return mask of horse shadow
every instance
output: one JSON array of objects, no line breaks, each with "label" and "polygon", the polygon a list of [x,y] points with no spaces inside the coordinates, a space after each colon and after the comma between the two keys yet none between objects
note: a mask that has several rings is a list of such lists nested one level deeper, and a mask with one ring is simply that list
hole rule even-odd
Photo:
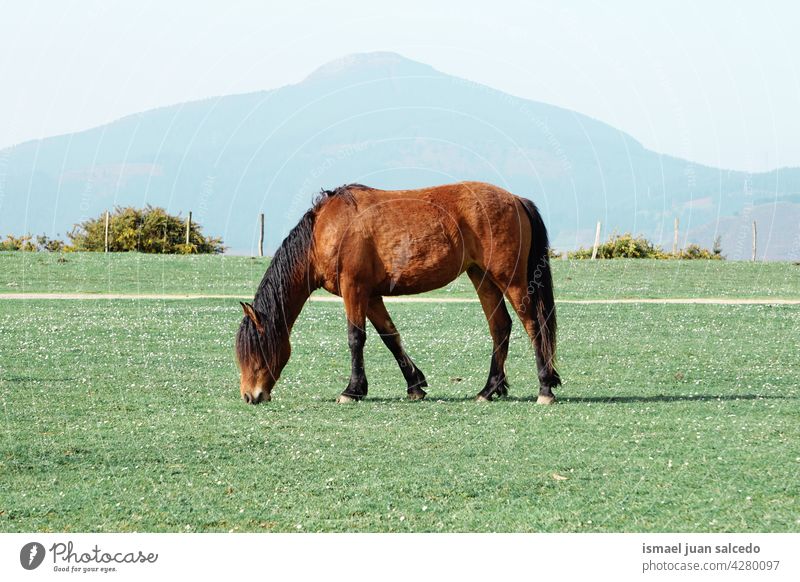
[{"label": "horse shadow", "polygon": [[[792,400],[797,398],[792,396],[747,394],[737,395],[733,394],[719,395],[706,394],[702,395],[662,395],[632,396],[628,395],[616,396],[557,396],[557,403],[562,404],[578,403],[601,404],[661,403],[684,402],[736,401],[763,400]],[[429,393],[424,401],[414,401],[420,403],[427,402],[462,403],[475,401],[475,396],[437,396]],[[495,402],[536,402],[538,394],[521,396],[511,396],[495,398]],[[403,397],[374,397],[370,396],[365,400],[372,402],[394,403],[404,401]]]}]

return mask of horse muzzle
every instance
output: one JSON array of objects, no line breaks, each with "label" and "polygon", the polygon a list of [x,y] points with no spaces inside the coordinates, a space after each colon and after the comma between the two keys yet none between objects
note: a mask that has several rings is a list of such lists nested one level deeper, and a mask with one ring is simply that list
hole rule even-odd
[{"label": "horse muzzle", "polygon": [[258,389],[252,394],[248,393],[244,393],[242,396],[243,400],[248,404],[256,405],[262,402],[269,402],[271,399],[271,395],[266,391],[262,389]]}]

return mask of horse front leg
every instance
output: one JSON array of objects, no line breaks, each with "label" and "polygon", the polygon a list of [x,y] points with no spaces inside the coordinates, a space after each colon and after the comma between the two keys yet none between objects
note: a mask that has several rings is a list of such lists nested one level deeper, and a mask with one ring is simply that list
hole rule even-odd
[{"label": "horse front leg", "polygon": [[375,297],[370,300],[367,314],[369,319],[379,334],[383,342],[394,356],[407,383],[407,395],[410,400],[423,400],[427,394],[422,388],[428,386],[425,376],[406,352],[401,341],[400,335],[389,314],[381,297]]},{"label": "horse front leg", "polygon": [[366,321],[367,299],[360,294],[352,291],[342,293],[347,316],[348,344],[351,354],[351,376],[347,386],[337,399],[337,403],[347,403],[362,400],[368,393],[368,384],[364,368],[364,359],[363,352],[366,339]]}]

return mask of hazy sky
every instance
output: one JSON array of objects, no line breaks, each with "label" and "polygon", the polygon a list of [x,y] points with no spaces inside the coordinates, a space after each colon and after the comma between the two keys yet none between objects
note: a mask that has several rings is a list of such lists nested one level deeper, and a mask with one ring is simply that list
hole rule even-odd
[{"label": "hazy sky", "polygon": [[192,99],[271,88],[298,81],[325,62],[350,53],[383,50],[394,51],[437,68],[521,96],[576,110],[626,131],[652,149],[715,166],[754,171],[800,163],[800,3],[788,1],[536,2],[404,0],[400,2],[360,1],[315,2],[173,1],[0,1],[0,148],[26,140],[92,127],[133,112]]}]

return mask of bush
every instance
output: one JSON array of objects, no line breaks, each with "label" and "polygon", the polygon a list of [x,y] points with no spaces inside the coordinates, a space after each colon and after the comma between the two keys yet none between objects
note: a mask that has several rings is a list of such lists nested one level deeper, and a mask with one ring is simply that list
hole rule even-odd
[{"label": "bush", "polygon": [[0,242],[0,251],[14,251],[35,252],[39,251],[56,252],[60,252],[65,250],[65,244],[62,240],[51,239],[45,235],[39,235],[34,238],[30,235],[16,236],[9,234],[6,239]]},{"label": "bush", "polygon": [[683,249],[675,256],[671,256],[671,258],[686,259],[710,259],[719,260],[723,259],[721,252],[717,252],[717,248],[711,250],[703,248],[696,244],[691,244],[684,249]]},{"label": "bush", "polygon": [[[671,259],[723,259],[719,238],[715,241],[713,250],[705,249],[693,243],[676,254],[666,252],[658,245],[654,244],[642,236],[634,237],[629,233],[621,235],[613,234],[609,240],[598,246],[597,259],[628,258]],[[590,259],[592,255],[592,248],[582,248],[568,254],[569,258],[576,259]]]},{"label": "bush", "polygon": [[24,235],[19,237],[9,234],[0,244],[0,251],[36,251],[37,249],[30,235]]},{"label": "bush", "polygon": [[38,249],[49,252],[64,252],[66,244],[62,241],[57,239],[51,239],[45,235],[40,235],[36,237],[36,241]]},{"label": "bush", "polygon": [[[667,257],[660,247],[652,243],[642,236],[634,237],[631,234],[627,233],[620,236],[615,234],[607,241],[603,243],[598,247],[597,258],[605,259],[618,258],[654,258],[661,259]],[[576,251],[570,253],[568,257],[578,259],[590,259],[592,255],[592,248],[581,248]]]},{"label": "bush", "polygon": [[[186,244],[185,233],[186,229],[185,220],[178,215],[170,215],[164,209],[148,205],[144,210],[131,207],[117,207],[111,215],[109,227],[109,251],[114,252],[136,251],[146,253],[183,254],[204,254],[223,253],[224,246],[220,238],[207,237],[202,234],[200,225],[193,221],[190,228],[189,243]],[[105,213],[97,218],[88,220],[75,227],[68,235],[71,240],[74,250],[102,252],[105,248]]]}]

